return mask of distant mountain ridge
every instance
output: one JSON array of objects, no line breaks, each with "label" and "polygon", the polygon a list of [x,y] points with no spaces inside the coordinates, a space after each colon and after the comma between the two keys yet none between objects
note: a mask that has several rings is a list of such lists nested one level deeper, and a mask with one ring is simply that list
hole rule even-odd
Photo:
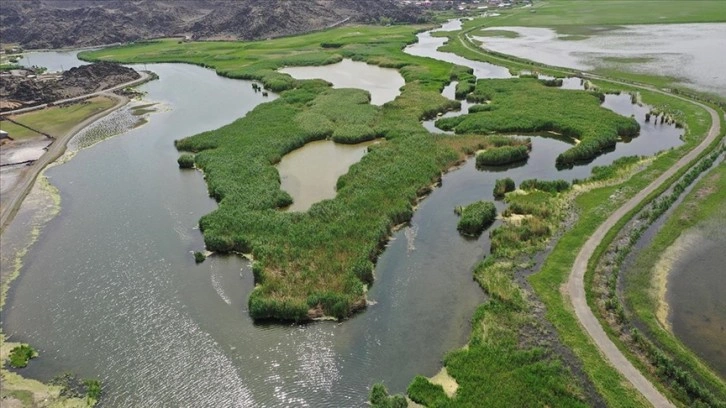
[{"label": "distant mountain ridge", "polygon": [[403,5],[396,0],[3,0],[0,9],[0,37],[3,43],[17,43],[29,49],[93,46],[175,35],[191,35],[196,39],[258,39],[297,34],[326,28],[342,22],[367,23],[386,21],[414,23],[423,21],[423,16],[418,8]]}]

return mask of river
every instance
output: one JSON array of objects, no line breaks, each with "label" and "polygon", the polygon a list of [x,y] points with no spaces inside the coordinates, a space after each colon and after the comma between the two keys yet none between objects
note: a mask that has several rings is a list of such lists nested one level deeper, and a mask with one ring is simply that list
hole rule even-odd
[{"label": "river", "polygon": [[[555,139],[533,136],[533,153],[525,165],[503,171],[477,171],[472,160],[443,177],[442,185],[421,203],[409,226],[397,231],[376,264],[376,280],[369,292],[370,307],[344,323],[324,322],[300,325],[254,323],[247,314],[247,298],[254,284],[248,262],[237,256],[213,256],[197,266],[190,252],[203,248],[203,239],[196,226],[199,218],[216,207],[199,172],[178,170],[173,140],[226,125],[269,99],[253,91],[250,82],[219,77],[211,70],[183,64],[150,64],[145,67],[161,77],[140,87],[148,100],[169,108],[151,115],[149,123],[78,152],[70,161],[45,171],[51,183],[60,190],[61,212],[48,223],[25,257],[19,278],[12,284],[2,316],[3,332],[13,340],[32,343],[42,354],[22,372],[27,376],[46,380],[65,370],[102,380],[105,388],[101,406],[302,406],[321,407],[364,406],[370,384],[382,380],[392,392],[403,392],[415,374],[432,375],[439,371],[444,353],[467,343],[473,309],[484,300],[484,294],[472,278],[472,269],[490,247],[487,233],[476,240],[462,238],[456,230],[454,207],[483,199],[491,199],[495,180],[506,175],[518,183],[524,179],[585,178],[594,164],[607,164],[618,157],[633,154],[626,144],[584,166],[557,172],[554,158],[570,145]],[[424,40],[431,35],[424,32],[406,52],[439,56],[474,65],[481,76],[505,77],[506,68],[464,60],[435,50],[438,42]],[[640,136],[652,153],[668,145],[657,128]]]}]

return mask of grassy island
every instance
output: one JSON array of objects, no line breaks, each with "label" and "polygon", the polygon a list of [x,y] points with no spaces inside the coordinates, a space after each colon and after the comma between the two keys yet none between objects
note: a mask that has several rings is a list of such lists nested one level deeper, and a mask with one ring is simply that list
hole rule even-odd
[{"label": "grassy island", "polygon": [[480,201],[471,204],[461,209],[457,208],[456,211],[461,217],[458,223],[457,228],[461,234],[471,236],[478,236],[488,227],[493,223],[496,218],[497,213],[496,208],[492,202]]},{"label": "grassy island", "polygon": [[[438,120],[435,125],[445,130],[454,130],[458,133],[507,133],[552,131],[581,142],[561,154],[557,158],[558,167],[571,167],[578,163],[590,161],[602,153],[613,149],[619,137],[633,137],[638,135],[640,129],[638,124],[634,119],[621,116],[600,106],[604,94],[588,91],[564,90],[547,86],[537,79],[531,78],[514,78],[512,79],[485,79],[477,81],[476,88],[467,98],[473,102],[489,102],[486,109],[478,109],[466,115]],[[521,160],[526,157],[515,156]]]},{"label": "grassy island", "polygon": [[[181,43],[171,40],[159,40],[81,53],[82,59],[126,62],[185,62],[215,68],[219,74],[235,78],[259,80],[268,89],[281,93],[277,100],[260,105],[244,117],[222,128],[176,141],[176,147],[183,152],[179,165],[198,168],[204,172],[209,194],[219,202],[219,208],[199,221],[208,250],[249,253],[255,258],[253,269],[256,287],[249,300],[249,310],[254,319],[306,320],[324,316],[343,318],[364,307],[366,286],[372,282],[374,264],[393,227],[409,220],[418,199],[427,193],[443,172],[462,158],[451,143],[431,136],[419,121],[458,107],[460,103],[446,99],[439,93],[449,81],[471,79],[470,70],[447,63],[408,55],[401,51],[422,27],[398,26],[392,27],[345,27],[326,32],[259,42],[223,42]],[[280,187],[279,175],[274,166],[285,154],[314,140],[330,139],[342,143],[356,143],[374,138],[384,138],[337,183],[337,198],[317,203],[304,214],[279,211],[293,201]],[[275,70],[284,66],[329,64],[347,58],[398,69],[406,81],[399,97],[381,107],[370,105],[367,92],[351,89],[333,89],[323,80],[296,80]],[[481,149],[522,144],[519,140],[497,137],[464,138],[454,142]],[[332,49],[323,43],[334,37],[339,45]]]}]

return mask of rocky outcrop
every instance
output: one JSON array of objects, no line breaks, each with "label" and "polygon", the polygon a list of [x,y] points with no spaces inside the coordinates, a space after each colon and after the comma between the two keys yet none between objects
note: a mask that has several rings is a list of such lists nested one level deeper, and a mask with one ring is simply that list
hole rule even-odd
[{"label": "rocky outcrop", "polygon": [[[121,65],[105,62],[76,67],[64,72],[60,75],[46,75],[36,76],[30,71],[15,72],[15,75],[5,74],[0,77],[0,99],[25,106],[29,106],[57,101],[99,91],[140,78],[140,74],[134,70]],[[8,109],[12,108],[8,104]]]},{"label": "rocky outcrop", "polygon": [[341,23],[417,22],[423,20],[420,10],[411,6],[404,6],[396,0],[214,0],[4,0],[0,12],[0,36],[5,43],[18,43],[27,48],[52,48],[100,45],[166,36],[189,35],[201,39],[258,39],[295,34],[322,29]]}]

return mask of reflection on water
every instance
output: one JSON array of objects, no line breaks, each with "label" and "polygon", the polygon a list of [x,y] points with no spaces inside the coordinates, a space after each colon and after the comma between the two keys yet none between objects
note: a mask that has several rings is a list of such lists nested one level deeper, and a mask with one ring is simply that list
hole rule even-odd
[{"label": "reflection on water", "polygon": [[89,64],[88,62],[82,61],[77,58],[78,50],[68,50],[70,51],[46,52],[29,52],[23,53],[22,57],[18,62],[19,65],[32,67],[33,66],[44,67],[48,69],[48,72],[61,72],[76,67]]},{"label": "reflection on water", "polygon": [[327,140],[310,143],[285,155],[277,166],[281,180],[281,189],[292,195],[294,202],[287,210],[294,211],[306,211],[313,204],[322,200],[334,198],[336,194],[335,188],[338,178],[346,173],[351,165],[357,163],[367,151],[367,147],[374,142],[369,142],[352,145],[340,144]]},{"label": "reflection on water", "polygon": [[475,37],[487,49],[551,65],[583,70],[591,70],[597,68],[616,68],[639,73],[645,73],[676,78],[682,81],[684,85],[703,91],[726,96],[726,63],[720,51],[726,49],[726,23],[702,23],[698,24],[659,24],[623,26],[616,29],[597,32],[590,37],[579,41],[563,40],[553,29],[530,27],[495,27],[502,30],[515,31],[520,35],[516,38],[494,37]]},{"label": "reflection on water", "polygon": [[[404,50],[407,54],[416,56],[427,57],[459,65],[468,67],[473,69],[473,74],[478,78],[508,78],[512,76],[507,68],[483,62],[470,60],[452,53],[438,51],[438,48],[446,44],[447,38],[443,37],[433,37],[430,31],[417,34],[417,42],[406,47]],[[439,31],[450,31],[460,29],[460,22],[454,20],[449,22],[447,28]]]},{"label": "reflection on water", "polygon": [[357,88],[367,90],[371,95],[371,105],[381,105],[394,99],[400,94],[400,88],[405,85],[405,81],[397,70],[389,68],[383,68],[365,63],[345,59],[338,63],[322,66],[286,67],[278,71],[286,73],[297,79],[323,79],[333,84],[333,88]]},{"label": "reflection on water", "polygon": [[[173,140],[219,127],[239,117],[267,99],[253,92],[249,82],[223,78],[197,66],[162,64],[149,66],[161,79],[141,86],[151,99],[171,108],[156,114],[148,124],[79,152],[73,159],[46,172],[62,196],[62,212],[50,222],[25,259],[25,266],[10,292],[2,318],[3,331],[15,340],[30,342],[42,352],[24,372],[34,378],[47,379],[60,372],[72,371],[83,377],[97,377],[103,381],[105,406],[290,406],[333,407],[364,406],[371,382],[383,380],[392,392],[403,392],[414,374],[434,375],[440,368],[443,354],[466,343],[472,313],[484,296],[470,273],[489,247],[487,233],[476,240],[462,239],[456,230],[455,207],[491,197],[494,183],[502,174],[477,171],[472,160],[443,177],[443,183],[418,208],[409,226],[396,232],[378,261],[369,297],[375,304],[345,323],[320,323],[304,325],[254,324],[247,314],[247,299],[254,283],[248,263],[237,256],[213,256],[197,266],[189,252],[203,248],[203,239],[196,226],[200,217],[216,209],[200,172],[178,170]],[[527,164],[505,173],[518,183],[527,178],[585,178],[593,165],[610,163],[616,155],[632,154],[627,147],[601,157],[590,165],[559,171],[554,166],[556,156],[570,146],[562,141],[533,136],[533,150]],[[508,77],[506,69],[464,60],[462,65],[475,66],[480,76]],[[438,40],[406,48],[424,54],[454,58],[435,50]],[[658,149],[662,140],[653,138],[652,149]]]},{"label": "reflection on water", "polygon": [[726,252],[722,250],[726,245],[726,215],[722,214],[706,224],[701,225],[687,232],[687,239],[678,239],[687,246],[681,248],[682,256],[674,264],[669,277],[667,297],[671,314],[670,318],[674,334],[693,350],[723,377],[726,377],[726,311],[726,277],[723,266],[726,265]]}]

